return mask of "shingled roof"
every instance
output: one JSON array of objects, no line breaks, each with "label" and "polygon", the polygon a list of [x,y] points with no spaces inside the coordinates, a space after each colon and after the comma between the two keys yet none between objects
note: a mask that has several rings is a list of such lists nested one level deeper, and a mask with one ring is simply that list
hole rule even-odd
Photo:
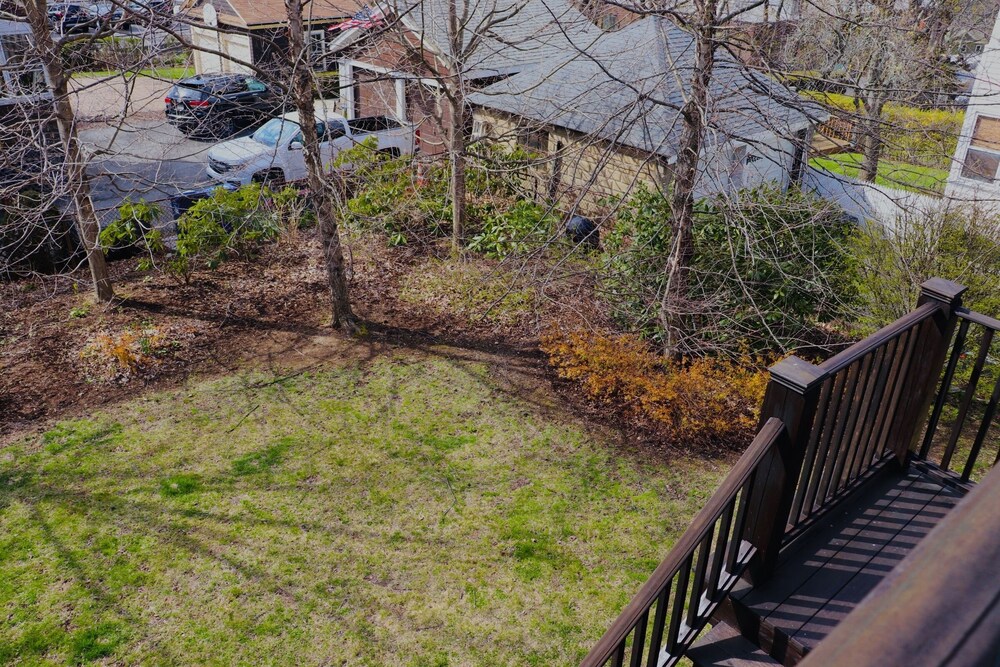
[{"label": "shingled roof", "polygon": [[[286,25],[287,15],[283,0],[210,0],[217,10],[221,22],[249,28],[276,25]],[[303,15],[307,23],[320,23],[351,16],[360,10],[363,4],[355,0],[313,0],[305,6]]]},{"label": "shingled roof", "polygon": [[[694,52],[693,38],[670,21],[660,17],[647,17],[615,32],[567,32],[548,46],[557,51],[541,62],[525,67],[517,74],[469,96],[471,103],[550,125],[566,128],[673,159],[682,127],[679,111],[690,89]],[[810,124],[809,116],[822,117],[819,108],[805,107],[802,100],[792,91],[763,76],[751,72],[724,54],[720,54],[713,73],[706,143],[710,145],[734,138],[749,141],[776,133],[787,135]]]}]

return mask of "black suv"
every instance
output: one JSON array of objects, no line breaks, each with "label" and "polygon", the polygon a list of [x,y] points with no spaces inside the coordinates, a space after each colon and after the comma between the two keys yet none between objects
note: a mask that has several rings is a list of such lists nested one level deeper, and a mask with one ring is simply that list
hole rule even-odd
[{"label": "black suv", "polygon": [[165,99],[167,120],[185,134],[191,136],[229,137],[244,129],[258,125],[265,120],[282,113],[284,108],[282,96],[252,76],[228,74],[201,74],[180,81],[170,89]]}]

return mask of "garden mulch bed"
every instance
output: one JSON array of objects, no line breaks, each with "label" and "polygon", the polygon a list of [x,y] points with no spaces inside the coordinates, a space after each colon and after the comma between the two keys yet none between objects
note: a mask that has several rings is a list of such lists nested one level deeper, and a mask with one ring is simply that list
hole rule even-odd
[{"label": "garden mulch bed", "polygon": [[[265,249],[257,258],[225,262],[217,270],[200,272],[186,285],[160,273],[138,272],[135,259],[111,263],[117,297],[111,305],[92,305],[85,271],[72,276],[39,278],[0,285],[0,432],[4,437],[148,391],[178,387],[188,376],[223,374],[248,365],[283,372],[332,361],[371,356],[392,348],[451,349],[451,353],[481,357],[520,391],[530,392],[539,381],[551,391],[551,377],[537,348],[537,333],[550,325],[576,326],[603,320],[587,286],[577,278],[547,284],[531,313],[503,321],[459,316],[422,303],[400,299],[400,283],[410,271],[425,271],[430,250],[388,249],[380,239],[360,238],[350,245],[352,299],[362,332],[352,340],[330,328],[328,294],[318,241],[313,233],[304,232]],[[140,362],[130,368],[116,359],[116,341],[129,340]],[[602,417],[593,407],[578,406],[593,417]],[[616,415],[602,415],[615,422]]]}]

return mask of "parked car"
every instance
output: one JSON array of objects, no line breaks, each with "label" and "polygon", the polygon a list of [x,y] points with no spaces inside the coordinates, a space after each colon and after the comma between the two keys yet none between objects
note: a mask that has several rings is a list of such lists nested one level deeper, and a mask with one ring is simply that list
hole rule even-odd
[{"label": "parked car", "polygon": [[[305,179],[307,174],[303,152],[303,142],[298,112],[293,112],[267,122],[252,135],[223,142],[208,152],[208,175],[217,181],[243,185],[253,182],[263,182],[276,187],[288,182]],[[414,147],[414,127],[384,116],[362,118],[349,121],[340,115],[327,114],[323,120],[317,122],[317,132],[321,140],[320,149],[323,162],[330,171],[338,154],[372,136],[377,138],[378,149],[394,156],[413,153]],[[351,165],[345,165],[340,168],[349,169]]]},{"label": "parked car", "polygon": [[56,3],[48,6],[47,14],[50,28],[57,33],[64,34],[79,32],[86,32],[97,25],[97,19],[84,5],[71,3]]},{"label": "parked car", "polygon": [[133,0],[125,4],[123,17],[118,24],[121,28],[126,28],[137,22],[145,24],[159,20],[160,21],[173,16],[173,5],[172,0]]},{"label": "parked car", "polygon": [[232,136],[243,130],[257,125],[283,111],[283,96],[255,78],[246,75],[224,74],[201,74],[181,80],[172,87],[165,98],[167,121],[189,136],[204,135],[224,138]]},{"label": "parked car", "polygon": [[100,25],[114,24],[118,23],[122,20],[124,13],[122,7],[106,0],[94,2],[87,5],[87,9],[91,15]]}]

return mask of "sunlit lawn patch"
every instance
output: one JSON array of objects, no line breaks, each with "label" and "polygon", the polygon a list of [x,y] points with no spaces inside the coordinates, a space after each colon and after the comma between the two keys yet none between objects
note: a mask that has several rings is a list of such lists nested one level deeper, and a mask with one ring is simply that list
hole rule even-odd
[{"label": "sunlit lawn patch", "polygon": [[544,415],[540,409],[495,387],[485,366],[443,358],[406,356],[286,379],[244,374],[134,401],[86,419],[62,422],[44,434],[17,441],[0,450],[0,660],[59,665],[104,660],[119,664],[569,665],[578,662],[663,556],[713,489],[726,465],[682,459],[643,464],[618,452],[571,420]]}]

